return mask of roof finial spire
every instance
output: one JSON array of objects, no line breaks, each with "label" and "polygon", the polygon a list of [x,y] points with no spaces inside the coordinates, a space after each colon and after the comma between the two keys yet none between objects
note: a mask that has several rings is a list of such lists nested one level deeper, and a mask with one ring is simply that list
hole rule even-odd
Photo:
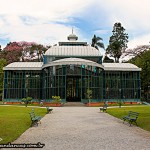
[{"label": "roof finial spire", "polygon": [[77,41],[78,39],[78,38],[73,32],[73,26],[72,28],[72,34],[69,35],[68,38],[69,41]]}]

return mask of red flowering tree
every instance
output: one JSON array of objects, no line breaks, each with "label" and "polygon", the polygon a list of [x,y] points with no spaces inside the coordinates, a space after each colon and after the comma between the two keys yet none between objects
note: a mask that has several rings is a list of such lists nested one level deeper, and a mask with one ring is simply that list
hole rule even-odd
[{"label": "red flowering tree", "polygon": [[12,42],[8,43],[7,45],[3,50],[1,56],[2,57],[6,59],[8,64],[11,64],[9,63],[20,61],[20,58],[22,54],[22,49],[23,51],[22,47],[23,46],[21,46],[16,42],[14,42],[10,43]]},{"label": "red flowering tree", "polygon": [[24,42],[12,42],[8,43],[6,47],[1,51],[0,52],[0,58],[5,58],[7,60],[7,64],[9,64],[13,62],[24,61],[42,61],[43,59],[43,55],[48,48],[49,47],[46,47],[40,44],[38,44],[34,42],[28,42],[22,41]]}]

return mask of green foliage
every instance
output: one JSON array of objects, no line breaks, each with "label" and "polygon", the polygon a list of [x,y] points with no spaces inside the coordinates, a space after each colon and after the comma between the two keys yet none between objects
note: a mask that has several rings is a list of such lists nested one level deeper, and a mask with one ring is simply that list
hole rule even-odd
[{"label": "green foliage", "polygon": [[92,99],[92,90],[88,89],[87,88],[86,96],[88,100],[89,98],[89,100]]},{"label": "green foliage", "polygon": [[24,98],[23,97],[22,102],[25,102],[26,100],[26,98]]},{"label": "green foliage", "polygon": [[[30,111],[31,113],[31,108],[25,107],[20,107],[12,106],[11,108],[6,106],[1,106],[0,109],[0,123],[1,121],[0,128],[0,138],[4,139],[1,142],[0,140],[0,144],[5,144],[9,142],[11,142],[15,140],[24,132],[29,128],[31,124],[31,120],[29,114]],[[34,109],[35,113],[40,116],[44,116],[46,113],[45,109],[35,108]]]},{"label": "green foliage", "polygon": [[125,31],[124,27],[122,27],[121,23],[115,23],[113,27],[113,35],[110,37],[109,44],[106,50],[106,53],[115,58],[115,62],[119,62],[119,59],[122,54],[122,53],[127,47],[128,38],[128,34],[125,33]]},{"label": "green foliage", "polygon": [[31,103],[32,97],[25,97],[27,98],[23,98],[22,101],[22,103],[23,101],[26,107],[27,107],[28,104]]},{"label": "green foliage", "polygon": [[0,44],[0,51],[2,51],[1,46]]},{"label": "green foliage", "polygon": [[139,127],[144,129],[148,131],[150,131],[150,113],[149,109],[150,111],[150,106],[141,106],[135,107],[136,106],[132,107],[127,107],[117,108],[113,108],[107,109],[107,113],[109,113],[109,114],[121,119],[122,119],[123,116],[127,115],[129,111],[137,112],[140,113],[138,119],[137,118],[137,123]]},{"label": "green foliage", "polygon": [[141,86],[143,93],[143,100],[146,100],[147,99],[147,95],[150,93],[148,93],[150,89],[149,90],[150,86],[149,88],[150,84],[150,50],[143,52],[142,54],[135,57],[129,61],[129,62],[134,64],[141,68],[142,68],[141,75]]},{"label": "green foliage", "polygon": [[33,100],[32,99],[32,97],[27,97],[26,99],[29,101]]},{"label": "green foliage", "polygon": [[96,48],[97,50],[98,48],[99,47],[104,49],[104,44],[100,41],[104,39],[101,39],[103,38],[97,37],[95,34],[92,39],[92,43],[91,46]]},{"label": "green foliage", "polygon": [[2,100],[3,88],[3,83],[4,75],[3,68],[6,64],[7,63],[5,59],[0,59],[0,100]]},{"label": "green foliage", "polygon": [[105,56],[103,62],[104,63],[114,63],[114,60],[109,58],[108,56]]},{"label": "green foliage", "polygon": [[30,48],[30,54],[34,53],[35,49],[37,51],[38,59],[37,61],[40,62],[38,61],[43,61],[42,58],[44,57],[42,57],[45,52],[48,48],[47,48],[40,44],[33,44]]},{"label": "green foliage", "polygon": [[5,58],[6,59],[8,64],[12,63],[13,62],[18,62],[19,61],[22,54],[23,47],[22,49],[21,45],[18,44],[20,43],[15,42],[11,42],[9,43],[8,43],[6,47],[1,51],[0,58]]},{"label": "green foliage", "polygon": [[52,100],[53,98],[52,103],[61,103],[61,101],[60,96],[52,96]]},{"label": "green foliage", "polygon": [[[40,44],[37,44],[33,42],[11,42],[6,45],[6,47],[1,51],[0,49],[0,58],[4,58],[6,59],[8,64],[13,63],[11,62],[26,61],[42,61],[43,57],[42,57],[44,53],[48,48],[49,47],[46,47]],[[32,58],[34,57],[33,53],[34,53],[37,52],[38,59]],[[28,55],[30,55],[30,58],[25,57]]]},{"label": "green foliage", "polygon": [[117,101],[119,102],[117,102],[119,106],[120,109],[123,104],[124,104],[121,99],[119,100]]},{"label": "green foliage", "polygon": [[27,97],[22,99],[23,102],[27,101],[31,101],[32,99],[32,97]]}]

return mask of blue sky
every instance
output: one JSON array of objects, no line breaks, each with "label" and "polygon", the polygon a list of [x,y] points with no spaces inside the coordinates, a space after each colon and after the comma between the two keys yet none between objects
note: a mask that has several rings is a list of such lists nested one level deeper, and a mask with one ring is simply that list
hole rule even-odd
[{"label": "blue sky", "polygon": [[72,31],[72,26],[74,29],[74,33],[78,36],[80,41],[87,41],[89,44],[94,34],[102,38],[106,48],[109,42],[109,38],[112,34],[113,26],[115,22],[120,22],[125,29],[129,36],[129,40],[128,47],[131,48],[144,44],[148,45],[150,40],[150,10],[149,8],[150,4],[150,0],[128,0],[124,1],[118,0],[54,0],[56,1],[50,0],[0,0],[1,7],[0,10],[0,44],[3,48],[8,42],[19,41],[24,41],[35,42],[40,43],[46,45],[52,45],[57,43],[60,41],[66,41],[68,36]]}]

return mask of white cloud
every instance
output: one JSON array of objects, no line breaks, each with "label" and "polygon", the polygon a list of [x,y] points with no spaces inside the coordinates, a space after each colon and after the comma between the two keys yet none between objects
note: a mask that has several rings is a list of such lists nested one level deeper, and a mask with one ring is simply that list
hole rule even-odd
[{"label": "white cloud", "polygon": [[[125,22],[130,22],[134,23],[133,22],[137,23],[137,22],[140,24],[135,24],[137,25],[142,24],[146,24],[140,21],[141,20],[145,20],[145,21],[149,18],[150,10],[149,12],[149,7],[150,1],[148,0],[138,0],[140,1],[134,0],[128,0],[124,1],[116,0],[105,0],[104,5],[107,7],[104,7],[106,12],[110,13],[109,14],[109,18],[112,23],[112,21],[116,21],[123,20]],[[136,22],[134,21],[138,21]]]},{"label": "white cloud", "polygon": [[[148,44],[150,40],[150,21],[149,17],[150,15],[150,11],[149,7],[150,5],[150,1],[148,0],[131,0],[122,1],[118,0],[105,0],[102,5],[101,13],[103,13],[105,14],[105,18],[104,19],[105,23],[103,27],[105,30],[105,25],[107,30],[108,26],[112,29],[115,22],[121,22],[123,27],[127,30],[125,32],[129,34],[129,47],[136,47],[137,45],[144,44]],[[100,6],[102,1],[99,1],[97,5],[98,8]],[[100,26],[103,22],[101,19]],[[100,20],[99,14],[97,14],[97,18],[98,16]],[[111,34],[112,36],[112,32],[108,34],[110,35]],[[100,33],[105,34],[107,33],[104,33],[100,32]]]},{"label": "white cloud", "polygon": [[103,34],[107,34],[111,31],[109,30],[105,30],[101,29],[103,30],[95,30],[95,34],[101,34],[99,35]]},{"label": "white cloud", "polygon": [[129,41],[128,46],[128,48],[134,48],[140,45],[149,45],[150,43],[150,34],[148,34],[143,36],[137,37],[134,39]]},{"label": "white cloud", "polygon": [[[0,1],[3,6],[2,8],[1,6],[0,17],[0,28],[4,30],[0,30],[0,37],[9,39],[11,41],[20,41],[24,40],[29,41],[34,41],[40,43],[56,43],[61,40],[61,41],[66,39],[68,35],[71,31],[72,26],[63,24],[61,23],[69,23],[70,19],[72,22],[72,15],[75,14],[80,14],[85,8],[89,6],[92,1],[93,0],[87,0],[83,1],[77,0],[69,1],[71,0],[61,0],[63,1],[55,0],[56,1],[48,0],[43,0],[45,1],[39,0],[6,0],[4,1],[0,0]],[[78,28],[74,27],[77,34],[79,32]]]},{"label": "white cloud", "polygon": [[[150,2],[149,0],[131,0],[122,1],[118,0],[83,0],[85,1],[77,0],[54,0],[56,1],[50,0],[4,0],[0,0],[1,5],[0,14],[0,39],[4,39],[6,38],[12,41],[22,41],[22,40],[39,42],[44,44],[45,43],[56,43],[65,40],[67,35],[71,33],[72,26],[74,26],[75,32],[81,40],[86,39],[89,41],[87,37],[83,37],[83,33],[86,32],[92,33],[92,37],[94,33],[106,40],[105,43],[108,43],[109,36],[111,35],[113,26],[115,22],[121,22],[124,27],[129,35],[129,39],[130,41],[128,45],[136,46],[142,43],[147,43],[148,40],[150,40],[150,33],[149,35],[150,28],[149,24],[150,24],[149,16],[150,16],[149,6]],[[84,31],[84,26],[81,33],[81,25],[76,26],[72,25],[76,22],[76,18],[80,18],[82,24],[83,20],[93,26],[91,29],[88,25],[84,24],[86,31]],[[88,31],[86,28],[89,28]]]},{"label": "white cloud", "polygon": [[84,0],[86,1],[75,0],[69,1],[71,0],[54,0],[56,1],[50,0],[43,0],[45,1],[39,0],[12,0],[6,0],[4,1],[0,0],[0,1],[3,6],[2,8],[1,6],[1,14],[10,14],[19,16],[20,15],[24,15],[38,17],[38,18],[43,17],[47,19],[56,20],[60,18],[64,18],[70,16],[74,13],[77,12],[79,13],[85,8],[93,1],[91,0]]},{"label": "white cloud", "polygon": [[71,27],[67,27],[63,25],[55,24],[49,23],[51,24],[37,24],[31,25],[29,26],[22,23],[18,24],[20,25],[17,24],[9,26],[2,27],[5,32],[5,39],[6,37],[10,39],[10,41],[23,41],[21,40],[28,41],[34,41],[39,43],[43,43],[47,44],[51,42],[52,41],[53,43],[66,38],[66,33],[71,33]]}]

